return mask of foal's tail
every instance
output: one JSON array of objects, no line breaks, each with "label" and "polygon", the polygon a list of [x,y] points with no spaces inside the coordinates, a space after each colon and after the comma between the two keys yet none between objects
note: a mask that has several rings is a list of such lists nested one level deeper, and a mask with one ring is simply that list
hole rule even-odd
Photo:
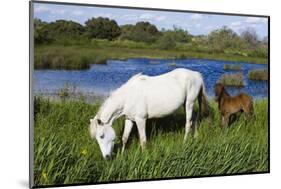
[{"label": "foal's tail", "polygon": [[203,118],[201,117],[206,117],[208,116],[210,112],[209,111],[209,107],[205,93],[205,88],[203,80],[202,81],[202,82],[198,96],[198,101],[199,107],[200,117]]}]

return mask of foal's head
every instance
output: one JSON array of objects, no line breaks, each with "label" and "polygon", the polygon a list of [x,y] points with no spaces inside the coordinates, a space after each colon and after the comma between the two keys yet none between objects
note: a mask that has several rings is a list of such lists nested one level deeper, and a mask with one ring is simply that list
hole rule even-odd
[{"label": "foal's head", "polygon": [[224,85],[220,83],[216,83],[218,84],[215,84],[214,90],[215,94],[215,100],[218,101],[224,94],[228,95],[227,91],[225,89]]}]

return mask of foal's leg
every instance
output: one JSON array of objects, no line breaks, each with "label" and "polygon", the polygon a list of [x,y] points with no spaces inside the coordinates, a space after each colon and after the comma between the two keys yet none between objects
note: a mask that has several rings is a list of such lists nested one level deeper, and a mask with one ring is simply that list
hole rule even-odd
[{"label": "foal's leg", "polygon": [[228,126],[229,120],[230,115],[228,114],[223,114],[221,118],[222,118],[221,123],[221,127],[224,128],[227,126]]},{"label": "foal's leg", "polygon": [[133,126],[133,122],[130,120],[126,119],[125,122],[125,126],[122,138],[123,145],[122,148],[122,153],[124,152],[125,148],[127,142]]},{"label": "foal's leg", "polygon": [[221,128],[224,128],[225,124],[225,120],[224,115],[221,115]]},{"label": "foal's leg", "polygon": [[253,104],[251,101],[248,105],[248,106],[243,107],[243,111],[245,112],[247,120],[251,120],[250,119],[253,115],[254,111],[253,113]]},{"label": "foal's leg", "polygon": [[137,125],[138,130],[140,139],[140,144],[143,151],[145,149],[146,141],[147,141],[146,136],[146,119],[139,118],[135,118],[137,119],[135,120]]},{"label": "foal's leg", "polygon": [[194,102],[192,101],[187,100],[186,103],[185,110],[186,108],[186,120],[185,129],[184,142],[186,141],[188,134],[190,131],[192,124],[192,115]]}]

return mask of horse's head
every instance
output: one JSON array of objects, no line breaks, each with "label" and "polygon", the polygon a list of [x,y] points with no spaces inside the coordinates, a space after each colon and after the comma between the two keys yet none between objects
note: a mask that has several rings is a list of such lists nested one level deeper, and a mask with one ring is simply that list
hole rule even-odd
[{"label": "horse's head", "polygon": [[99,119],[95,117],[94,119],[90,119],[90,125],[89,129],[91,137],[91,138],[96,139],[98,143],[104,159],[107,159],[111,157],[114,145],[114,141],[116,137],[115,132],[113,129],[111,124],[105,123],[104,123]]},{"label": "horse's head", "polygon": [[215,95],[215,99],[217,102],[222,95],[225,90],[224,86],[222,85],[224,84],[218,83],[216,84],[215,85],[214,89]]}]

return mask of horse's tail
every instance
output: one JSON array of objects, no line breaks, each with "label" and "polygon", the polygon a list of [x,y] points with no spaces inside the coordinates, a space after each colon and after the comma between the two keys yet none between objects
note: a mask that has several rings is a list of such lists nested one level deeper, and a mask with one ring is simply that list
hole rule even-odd
[{"label": "horse's tail", "polygon": [[202,81],[200,89],[198,96],[199,109],[200,117],[203,118],[201,117],[206,117],[208,116],[210,112],[209,111],[209,107],[205,93],[205,88],[203,78]]}]

